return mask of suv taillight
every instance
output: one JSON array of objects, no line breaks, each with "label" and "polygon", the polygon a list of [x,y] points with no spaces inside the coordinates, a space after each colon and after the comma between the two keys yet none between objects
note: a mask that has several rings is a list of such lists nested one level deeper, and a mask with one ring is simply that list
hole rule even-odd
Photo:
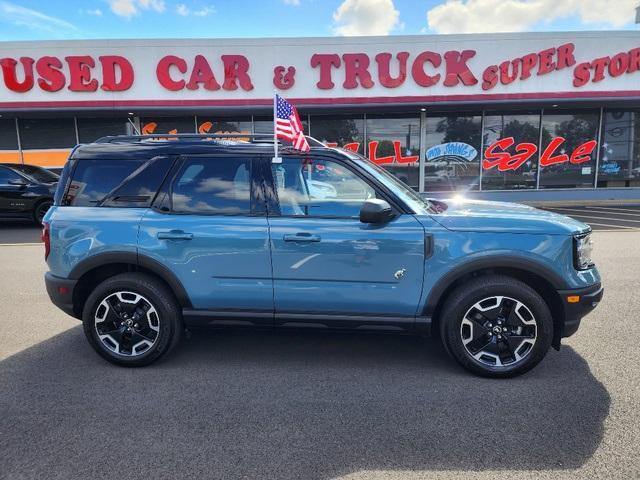
[{"label": "suv taillight", "polygon": [[45,251],[45,261],[48,257],[50,252],[50,228],[49,223],[44,222],[46,223],[43,223],[43,227],[41,237],[42,242],[44,243]]}]

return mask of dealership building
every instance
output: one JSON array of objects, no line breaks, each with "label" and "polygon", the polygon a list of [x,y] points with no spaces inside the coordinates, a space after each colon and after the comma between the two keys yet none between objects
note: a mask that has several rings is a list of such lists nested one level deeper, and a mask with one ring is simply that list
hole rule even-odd
[{"label": "dealership building", "polygon": [[52,168],[61,168],[74,145],[110,135],[140,132],[147,134],[186,133],[231,133],[240,138],[250,133],[273,133],[272,104],[275,91],[297,106],[307,133],[322,142],[356,150],[389,170],[418,191],[445,197],[455,192],[474,197],[521,201],[619,199],[640,201],[640,31],[617,32],[524,33],[468,35],[259,39],[117,40],[28,42],[0,42],[0,162],[20,162]]}]

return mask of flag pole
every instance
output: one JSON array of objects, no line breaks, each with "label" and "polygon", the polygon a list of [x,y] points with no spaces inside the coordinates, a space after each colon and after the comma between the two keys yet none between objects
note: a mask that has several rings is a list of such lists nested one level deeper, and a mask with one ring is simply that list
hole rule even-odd
[{"label": "flag pole", "polygon": [[279,159],[278,154],[278,150],[277,129],[276,125],[277,111],[277,93],[274,89],[273,106],[273,120],[274,142],[274,156],[271,163],[281,163],[281,159]]}]

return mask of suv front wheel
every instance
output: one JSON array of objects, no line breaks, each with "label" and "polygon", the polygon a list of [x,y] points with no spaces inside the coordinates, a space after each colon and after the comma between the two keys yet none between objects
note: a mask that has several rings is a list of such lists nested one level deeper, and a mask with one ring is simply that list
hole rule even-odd
[{"label": "suv front wheel", "polygon": [[547,304],[537,292],[523,282],[507,276],[495,275],[487,275],[475,279],[458,287],[447,300],[440,316],[440,331],[442,340],[450,354],[465,368],[476,374],[491,377],[512,377],[523,373],[531,369],[543,359],[551,344],[553,332],[553,320]]},{"label": "suv front wheel", "polygon": [[122,366],[140,367],[150,364],[171,350],[178,342],[181,332],[181,313],[172,293],[164,284],[153,277],[145,274],[132,272],[120,274],[110,278],[99,284],[87,299],[83,312],[83,323],[85,335],[96,352],[109,361]]}]

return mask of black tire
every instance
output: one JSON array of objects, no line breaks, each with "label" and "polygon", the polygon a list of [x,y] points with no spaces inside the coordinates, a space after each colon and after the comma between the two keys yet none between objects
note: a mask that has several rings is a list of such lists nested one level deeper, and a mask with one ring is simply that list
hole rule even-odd
[{"label": "black tire", "polygon": [[[456,288],[447,299],[439,319],[440,335],[447,351],[460,365],[475,374],[486,377],[501,378],[513,377],[527,372],[539,363],[545,356],[551,344],[553,333],[553,319],[547,304],[537,292],[524,283],[511,277],[500,275],[487,275],[472,280]],[[495,332],[499,328],[505,329],[509,332]],[[510,318],[505,320],[505,312],[512,312],[506,315]],[[479,347],[487,342],[486,349]],[[513,310],[517,311],[514,317]]]},{"label": "black tire", "polygon": [[32,218],[35,223],[40,226],[42,225],[42,220],[49,208],[53,205],[53,201],[49,199],[45,199],[47,200],[42,200],[35,205],[32,214]]},{"label": "black tire", "polygon": [[[121,274],[111,277],[99,284],[89,296],[83,310],[83,324],[85,335],[96,352],[111,363],[128,367],[139,367],[149,365],[165,355],[175,347],[179,341],[183,330],[182,325],[181,311],[173,294],[165,284],[153,276],[141,273],[132,272]],[[139,318],[140,330],[131,325],[122,327],[125,321],[120,315],[128,315],[128,321]],[[120,303],[121,314],[115,308],[105,307],[103,303],[108,300],[117,303],[120,297],[125,303]],[[135,344],[127,351],[126,343],[132,344],[141,339],[146,339],[137,344],[142,344],[143,352],[138,352]],[[104,339],[99,338],[98,328],[104,333],[111,329],[114,335],[103,335]],[[141,297],[138,303],[134,303],[135,295]],[[98,317],[105,318],[98,325]],[[127,313],[124,308],[136,310]],[[120,343],[116,342],[115,338],[119,339]]]}]

